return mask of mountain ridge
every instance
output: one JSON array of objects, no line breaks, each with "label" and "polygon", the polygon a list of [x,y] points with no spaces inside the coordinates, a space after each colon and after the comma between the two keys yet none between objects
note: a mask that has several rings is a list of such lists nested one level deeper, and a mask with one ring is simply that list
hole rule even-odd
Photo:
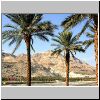
[{"label": "mountain ridge", "polygon": [[[32,67],[31,66],[32,73],[31,71],[32,77],[41,76],[50,76],[61,75],[63,77],[67,76],[66,75],[66,66],[64,60],[64,59],[61,55],[57,57],[57,55],[55,55],[51,56],[52,51],[48,51],[46,52],[33,54],[31,57]],[[18,76],[19,73],[22,76],[26,77],[27,63],[27,58],[26,54],[22,54],[17,56],[8,54],[3,52],[2,55],[2,75],[3,77],[12,76]],[[84,75],[95,75],[95,68],[86,63],[85,63],[78,59],[79,58],[73,59],[71,56],[70,65],[70,73],[72,73]]]}]

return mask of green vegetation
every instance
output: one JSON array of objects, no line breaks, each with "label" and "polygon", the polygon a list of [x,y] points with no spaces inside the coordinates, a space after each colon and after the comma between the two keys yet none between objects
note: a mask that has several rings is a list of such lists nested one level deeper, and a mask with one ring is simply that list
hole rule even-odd
[{"label": "green vegetation", "polygon": [[70,83],[71,82],[82,81],[96,81],[96,79],[94,78],[90,78],[86,77],[84,78],[69,78]]},{"label": "green vegetation", "polygon": [[[32,83],[38,83],[36,84],[43,83],[55,83],[56,81],[57,80],[61,82],[65,82],[66,81],[65,77],[57,76],[59,77],[46,76],[42,76],[40,77],[32,77],[31,82]],[[26,78],[23,78],[25,79],[20,81],[18,80],[9,81],[7,78],[3,78],[2,81],[3,86],[4,85],[11,84],[25,84],[26,82]],[[84,78],[69,78],[69,82],[73,82],[84,81],[96,81],[96,79],[94,78],[90,78],[86,77]]]},{"label": "green vegetation", "polygon": [[49,76],[45,76],[39,77],[41,76],[37,77],[33,77],[32,80],[35,81],[50,81],[48,82],[58,80],[62,81],[66,79],[60,76],[56,77]]}]

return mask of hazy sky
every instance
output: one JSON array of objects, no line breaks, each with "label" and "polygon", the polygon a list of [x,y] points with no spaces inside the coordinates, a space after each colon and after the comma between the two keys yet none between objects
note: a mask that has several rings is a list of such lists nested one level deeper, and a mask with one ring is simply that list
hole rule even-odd
[{"label": "hazy sky", "polygon": [[[43,17],[42,21],[51,21],[53,24],[58,25],[58,29],[56,30],[55,30],[54,34],[56,34],[56,35],[64,29],[60,26],[60,25],[63,20],[68,16],[71,14],[44,14]],[[95,66],[95,58],[94,45],[91,45],[86,51],[85,53],[78,53],[77,51],[76,57],[83,61],[84,61],[89,64]],[[39,38],[34,38],[34,42],[33,46],[34,44],[35,53],[42,52],[44,52],[48,50],[52,50],[54,47],[51,46],[52,43],[54,43],[51,39],[51,37],[49,37],[50,41],[49,42],[45,42],[38,39]],[[17,50],[15,53],[15,55],[18,55],[24,53],[24,54],[26,53],[26,49],[24,41],[21,43],[21,45]],[[12,51],[15,46],[15,45],[9,47],[8,44],[9,43],[4,43],[6,44],[2,44],[2,48],[3,52],[10,53],[12,53]],[[81,31],[82,27],[86,21],[85,21],[81,23],[75,27],[71,30],[73,32],[73,36]],[[3,15],[2,16],[2,30],[3,32],[6,28],[3,27],[4,25],[9,23],[13,24],[15,24],[8,19],[8,18]],[[82,35],[80,39],[80,40],[84,40],[89,39],[84,35]],[[34,52],[32,51],[31,53],[33,54]],[[89,31],[88,29],[87,31]]]}]

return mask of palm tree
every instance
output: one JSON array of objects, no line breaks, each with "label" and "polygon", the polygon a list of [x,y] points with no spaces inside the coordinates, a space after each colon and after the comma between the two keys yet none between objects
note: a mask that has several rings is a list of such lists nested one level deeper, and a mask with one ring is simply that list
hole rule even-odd
[{"label": "palm tree", "polygon": [[76,35],[73,37],[72,38],[72,33],[70,32],[65,31],[60,33],[59,32],[59,36],[55,36],[57,37],[52,40],[56,42],[56,44],[52,44],[52,46],[56,46],[56,47],[53,52],[52,55],[54,55],[56,53],[58,55],[62,53],[64,53],[65,62],[66,66],[66,85],[69,86],[69,68],[70,58],[70,54],[73,55],[71,56],[75,58],[74,53],[76,54],[77,50],[79,52],[84,52],[85,51],[82,47],[82,41],[78,41],[78,39]]},{"label": "palm tree", "polygon": [[11,24],[4,25],[6,26],[3,26],[10,29],[6,29],[8,30],[2,32],[2,36],[4,41],[2,42],[4,43],[10,40],[9,46],[10,46],[15,43],[16,45],[12,53],[13,54],[20,45],[22,41],[23,40],[24,40],[26,45],[27,51],[27,85],[30,86],[31,86],[31,57],[30,50],[32,49],[34,52],[34,49],[32,45],[33,45],[33,37],[31,36],[37,37],[42,40],[46,41],[50,41],[49,40],[47,36],[53,36],[53,32],[56,27],[55,25],[54,25],[50,22],[49,21],[41,22],[43,15],[41,14],[5,14],[5,16],[9,18],[9,19],[15,23],[16,24],[11,25]]},{"label": "palm tree", "polygon": [[98,86],[98,14],[73,14],[71,15],[64,20],[61,25],[66,29],[68,29],[68,30],[72,28],[85,20],[86,20],[86,22],[83,27],[80,33],[78,34],[79,36],[85,32],[85,31],[88,27],[88,26],[92,24],[94,27],[94,33],[95,31],[94,40],[95,53],[96,67],[96,81]]}]

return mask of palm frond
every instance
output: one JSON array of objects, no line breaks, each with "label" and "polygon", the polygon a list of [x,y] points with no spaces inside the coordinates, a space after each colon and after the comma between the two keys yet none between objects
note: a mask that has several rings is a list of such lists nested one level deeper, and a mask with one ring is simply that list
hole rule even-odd
[{"label": "palm frond", "polygon": [[91,40],[87,40],[83,42],[84,47],[85,45],[85,50],[91,45],[94,43],[94,39],[89,39]]},{"label": "palm frond", "polygon": [[34,34],[34,37],[36,37],[40,39],[41,40],[45,41],[49,41],[48,37],[42,34]]},{"label": "palm frond", "polygon": [[74,59],[76,58],[73,53],[73,52],[70,51],[71,54]]},{"label": "palm frond", "polygon": [[35,50],[32,45],[33,44],[30,45],[32,50],[35,52]]},{"label": "palm frond", "polygon": [[88,26],[91,32],[95,32],[93,31],[95,30],[93,25],[90,25]]},{"label": "palm frond", "polygon": [[[22,32],[20,30],[16,28],[16,31],[15,29],[11,30],[7,30],[2,32],[3,43],[7,43],[5,42],[10,41],[9,44],[9,46],[14,45],[12,44],[16,43],[16,45],[12,53],[13,54],[17,49],[20,45],[21,41],[22,41],[23,37],[20,32]],[[9,25],[6,26],[9,27]],[[12,26],[11,25],[11,27],[12,27]]]},{"label": "palm frond", "polygon": [[12,53],[13,55],[15,52],[19,47],[22,41],[22,39],[21,39],[17,41],[16,44],[16,45]]},{"label": "palm frond", "polygon": [[71,38],[70,44],[77,42],[78,42],[79,38],[78,34],[77,36],[76,34],[75,36]]},{"label": "palm frond", "polygon": [[15,34],[17,34],[16,31],[13,30],[10,30],[2,32],[2,34],[3,44],[10,40],[13,40],[10,44],[12,44],[13,41],[14,43],[13,37],[15,37]]},{"label": "palm frond", "polygon": [[59,55],[60,55],[62,51],[61,49],[57,49],[59,50],[55,49],[57,50],[52,51],[51,56],[56,55],[54,54]]},{"label": "palm frond", "polygon": [[28,26],[28,28],[31,27],[36,23],[37,23],[41,20],[42,14],[3,14],[7,17],[13,22],[20,26],[21,28],[26,29]]},{"label": "palm frond", "polygon": [[4,39],[10,36],[15,36],[13,35],[17,34],[18,31],[14,30],[5,30],[7,31],[3,31],[2,34],[2,38]]},{"label": "palm frond", "polygon": [[91,21],[91,19],[87,20],[87,21],[83,27],[81,31],[81,32],[78,33],[78,37],[80,37],[86,30],[88,28]]},{"label": "palm frond", "polygon": [[33,39],[31,36],[31,44],[33,45],[34,40]]},{"label": "palm frond", "polygon": [[88,33],[85,35],[89,38],[94,38],[94,34]]},{"label": "palm frond", "polygon": [[41,21],[43,14],[35,14],[35,15],[31,22],[30,27],[34,26],[35,25]]},{"label": "palm frond", "polygon": [[13,38],[11,37],[7,37],[7,38],[2,40],[3,45],[4,44],[10,40],[11,39]]},{"label": "palm frond", "polygon": [[82,41],[77,41],[73,44],[82,44],[84,42]]},{"label": "palm frond", "polygon": [[7,17],[13,22],[18,25],[21,25],[22,22],[19,14],[3,14]]},{"label": "palm frond", "polygon": [[51,44],[51,46],[57,46],[58,47],[62,45],[57,44]]},{"label": "palm frond", "polygon": [[52,40],[57,43],[62,44],[61,40],[57,38],[53,38]]},{"label": "palm frond", "polygon": [[16,39],[14,38],[10,41],[9,46],[10,46],[16,42]]},{"label": "palm frond", "polygon": [[61,24],[61,26],[62,26],[66,29],[71,29],[72,28],[81,22],[85,19],[87,15],[85,14],[74,14],[70,16],[65,19]]},{"label": "palm frond", "polygon": [[44,31],[53,32],[55,28],[56,30],[57,28],[57,26],[52,24],[50,21],[45,21],[47,22],[42,22],[38,24],[37,24],[36,28],[38,28],[34,31],[37,32],[39,32]]},{"label": "palm frond", "polygon": [[74,47],[74,51],[83,52],[85,52],[85,49],[83,49],[82,45],[78,45]]},{"label": "palm frond", "polygon": [[19,37],[17,36],[23,37],[21,34],[21,30],[5,30],[7,31],[3,31],[2,34],[2,38],[5,39],[8,37]]},{"label": "palm frond", "polygon": [[4,25],[3,27],[15,29],[18,29],[17,26],[9,24]]}]

